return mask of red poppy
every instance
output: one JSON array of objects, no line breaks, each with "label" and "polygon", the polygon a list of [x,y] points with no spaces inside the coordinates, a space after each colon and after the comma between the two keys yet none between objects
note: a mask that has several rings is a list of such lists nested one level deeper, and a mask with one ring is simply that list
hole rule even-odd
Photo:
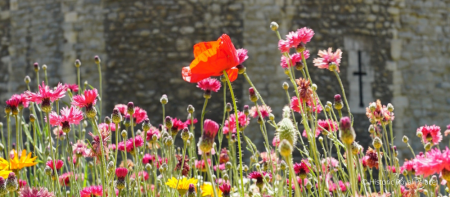
[{"label": "red poppy", "polygon": [[194,47],[194,56],[195,58],[188,67],[184,67],[182,70],[182,76],[185,81],[193,83],[196,83],[206,78],[213,76],[221,76],[224,70],[226,71],[229,77],[230,81],[234,81],[238,75],[238,70],[236,67],[239,63],[239,59],[235,48],[229,36],[224,34],[216,41],[205,42],[197,43]]}]

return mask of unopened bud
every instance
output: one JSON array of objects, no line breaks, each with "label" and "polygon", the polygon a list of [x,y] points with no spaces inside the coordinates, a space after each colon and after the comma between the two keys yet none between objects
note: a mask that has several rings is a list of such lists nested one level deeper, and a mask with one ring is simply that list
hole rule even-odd
[{"label": "unopened bud", "polygon": [[393,112],[394,110],[394,106],[390,103],[388,103],[387,108],[389,112]]},{"label": "unopened bud", "polygon": [[24,82],[27,84],[29,84],[31,80],[29,76],[27,76],[24,78]]},{"label": "unopened bud", "polygon": [[38,72],[40,68],[38,63],[36,61],[33,65],[35,72]]},{"label": "unopened bud", "polygon": [[277,31],[279,27],[279,26],[276,22],[272,22],[270,23],[270,27],[273,31]]},{"label": "unopened bud", "polygon": [[235,67],[238,69],[238,73],[241,74],[245,73],[246,69],[246,67],[241,64],[240,64]]},{"label": "unopened bud", "polygon": [[123,138],[126,138],[127,136],[128,135],[126,130],[122,130],[121,135]]},{"label": "unopened bud", "polygon": [[29,117],[30,122],[33,123],[36,119],[36,118],[34,114],[30,114]]},{"label": "unopened bud", "polygon": [[42,67],[42,68],[45,72],[47,69],[47,65],[44,64]]},{"label": "unopened bud", "polygon": [[272,121],[274,121],[275,117],[274,114],[270,113],[269,115],[269,119]]},{"label": "unopened bud", "polygon": [[195,109],[192,105],[188,105],[187,110],[187,112],[191,114],[194,113]]},{"label": "unopened bud", "polygon": [[168,98],[166,94],[163,94],[160,100],[161,104],[165,105],[166,104],[168,103]]},{"label": "unopened bud", "polygon": [[318,87],[317,86],[316,84],[312,84],[312,86],[311,87],[313,91],[316,91]]},{"label": "unopened bud", "polygon": [[106,116],[104,120],[106,124],[109,124],[107,125],[111,124],[111,118],[108,116]]},{"label": "unopened bud", "polygon": [[375,127],[372,125],[370,125],[368,130],[370,134],[371,132],[371,134],[375,133]]},{"label": "unopened bud", "polygon": [[382,142],[380,138],[379,137],[375,137],[373,141],[373,145],[376,149],[380,149],[382,146]]},{"label": "unopened bud", "polygon": [[100,60],[99,56],[96,55],[94,58],[94,60],[97,65],[101,63],[101,58]]},{"label": "unopened bud", "polygon": [[340,94],[336,94],[334,97],[334,102],[335,100],[334,104],[334,108],[338,110],[342,109],[344,104],[343,103],[342,98],[341,100],[341,96]]},{"label": "unopened bud", "polygon": [[250,101],[255,102],[258,100],[258,97],[257,97],[255,89],[252,87],[250,87],[249,90],[249,97]]},{"label": "unopened bud", "polygon": [[430,143],[426,143],[424,149],[425,147],[426,152],[427,151],[431,150],[432,146],[432,144]]},{"label": "unopened bud", "polygon": [[417,137],[421,138],[423,135],[424,134],[420,131],[419,131],[416,133]]},{"label": "unopened bud", "polygon": [[404,143],[408,143],[409,139],[405,134],[402,139],[402,140]]},{"label": "unopened bud", "polygon": [[79,68],[81,65],[81,61],[78,59],[76,59],[74,65],[75,63],[75,67]]},{"label": "unopened bud", "polygon": [[250,115],[249,114],[249,106],[248,105],[244,105],[243,111],[246,116]]},{"label": "unopened bud", "polygon": [[288,90],[289,88],[289,84],[286,82],[283,83],[283,88],[284,90]]},{"label": "unopened bud", "polygon": [[289,157],[292,153],[293,149],[290,143],[285,139],[284,139],[280,142],[279,147],[279,151],[281,155],[285,157]]},{"label": "unopened bud", "polygon": [[226,111],[229,112],[232,110],[232,106],[231,103],[228,102],[226,106]]}]

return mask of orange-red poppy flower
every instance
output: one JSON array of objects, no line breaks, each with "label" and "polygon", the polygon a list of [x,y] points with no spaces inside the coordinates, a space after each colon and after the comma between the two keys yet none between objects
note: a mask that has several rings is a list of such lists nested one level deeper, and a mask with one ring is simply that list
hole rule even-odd
[{"label": "orange-red poppy flower", "polygon": [[229,77],[230,81],[234,81],[238,75],[238,70],[236,67],[239,63],[239,59],[235,48],[229,36],[224,34],[216,41],[204,42],[198,43],[194,45],[194,55],[195,59],[191,62],[190,66],[182,68],[182,76],[184,80],[188,82],[195,83],[212,76],[221,76],[225,70]]}]

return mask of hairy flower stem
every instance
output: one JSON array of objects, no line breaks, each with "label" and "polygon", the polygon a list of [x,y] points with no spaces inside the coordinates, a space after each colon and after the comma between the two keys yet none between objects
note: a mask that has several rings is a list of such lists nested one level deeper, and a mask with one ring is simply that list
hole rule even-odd
[{"label": "hairy flower stem", "polygon": [[98,66],[99,78],[99,85],[100,93],[100,97],[99,102],[100,100],[99,113],[99,118],[102,118],[102,102],[103,98],[102,89],[102,79],[101,64],[99,63],[96,65]]},{"label": "hairy flower stem", "polygon": [[334,71],[335,76],[336,74],[336,78],[337,78],[341,88],[343,97],[346,105],[347,107],[348,113],[351,119],[351,124],[353,127],[353,124],[354,118],[352,114],[351,115],[350,107],[346,98],[346,94],[341,80],[338,73],[336,72],[338,71]]},{"label": "hairy flower stem", "polygon": [[238,146],[239,154],[239,160],[240,182],[240,195],[243,196],[244,196],[244,191],[243,172],[243,165],[242,158],[241,141],[240,136],[239,125],[236,101],[235,98],[233,90],[227,73],[225,72],[227,71],[223,71],[224,76],[225,76],[229,87],[233,105],[234,109],[235,118],[237,135]]},{"label": "hairy flower stem", "polygon": [[207,172],[209,178],[213,188],[214,196],[218,196],[217,193],[215,184],[215,180],[213,180],[210,167],[208,162],[207,161],[207,154],[205,153],[202,154],[203,158],[203,159],[205,163],[205,165]]},{"label": "hairy flower stem", "polygon": [[[106,157],[104,150],[103,137],[101,132],[99,131],[97,123],[95,119],[91,119],[93,127],[95,128],[95,130],[99,136],[100,140],[101,160],[100,158],[101,166],[100,170],[101,172],[101,176],[102,186],[105,187],[106,169],[105,159]],[[105,197],[107,192],[104,192],[103,195],[103,197]]]},{"label": "hairy flower stem", "polygon": [[352,152],[352,148],[350,144],[346,144],[346,146],[347,152],[346,150],[348,161],[347,168],[349,169],[349,173],[351,185],[351,195],[353,196],[357,196],[357,191],[358,185],[356,180],[356,176],[357,176],[355,172],[354,173],[353,157]]},{"label": "hairy flower stem", "polygon": [[[55,169],[56,180],[59,180],[59,176],[57,171],[56,168],[56,160],[57,158],[55,156],[52,145],[51,129],[49,112],[47,112],[46,115],[48,123],[47,127],[49,136],[49,143],[51,154],[53,165]],[[59,181],[55,181],[57,182],[55,188],[56,195],[60,193],[60,188]],[[57,187],[58,189],[57,191],[56,189]]]},{"label": "hairy flower stem", "polygon": [[203,131],[204,121],[204,117],[206,113],[206,107],[209,99],[205,98],[204,104],[202,109],[201,118],[201,123],[200,121],[201,127],[202,136],[201,134],[202,138],[203,136]]},{"label": "hairy flower stem", "polygon": [[248,76],[246,72],[243,73],[243,74],[250,86],[253,87],[254,91],[255,89],[255,92],[259,99],[261,99],[262,104],[265,105],[266,105],[263,99],[259,93],[256,88],[253,84],[249,77]]},{"label": "hairy flower stem", "polygon": [[[296,179],[296,176],[292,176],[295,175],[295,172],[293,168],[292,160],[292,156],[289,156],[285,158],[285,159],[288,164],[289,168],[289,184],[294,184],[295,191],[295,195],[296,197],[300,197],[300,191],[298,183]],[[292,191],[292,189],[290,185],[289,186],[290,191]],[[290,196],[292,196],[291,194]]]}]

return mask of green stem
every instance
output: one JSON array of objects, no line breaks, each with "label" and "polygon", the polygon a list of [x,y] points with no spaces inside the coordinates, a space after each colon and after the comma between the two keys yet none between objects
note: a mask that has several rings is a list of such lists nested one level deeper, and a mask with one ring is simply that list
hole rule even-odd
[{"label": "green stem", "polygon": [[232,99],[234,110],[236,126],[237,136],[239,155],[239,159],[240,183],[240,195],[243,196],[244,196],[244,191],[243,172],[243,167],[242,156],[241,143],[239,127],[238,115],[237,111],[237,107],[235,98],[233,90],[227,73],[225,72],[227,71],[223,71],[223,73],[226,78],[230,91],[230,92]]},{"label": "green stem", "polygon": [[215,197],[218,196],[217,193],[216,189],[215,182],[212,178],[211,171],[209,170],[211,170],[209,166],[209,163],[207,161],[207,157],[206,155],[208,154],[204,153],[203,152],[203,157],[205,164],[205,165],[207,172],[209,178],[213,188],[214,195]]},{"label": "green stem", "polygon": [[348,104],[348,102],[346,98],[346,94],[341,80],[338,73],[336,72],[338,71],[334,71],[334,73],[336,76],[340,85],[342,92],[345,103],[347,107],[348,112],[352,122],[351,126],[352,125],[353,127],[353,115],[351,113],[350,108]]},{"label": "green stem", "polygon": [[[56,168],[56,157],[55,157],[52,145],[51,129],[50,123],[49,112],[47,112],[46,115],[48,123],[47,127],[48,129],[49,136],[49,140],[51,155],[54,168],[55,166],[54,172],[55,170],[56,180],[59,180],[59,176],[57,171]],[[60,192],[60,188],[59,181],[55,181],[58,183],[56,184],[55,185],[55,191],[58,187],[58,190],[54,192],[56,192],[56,194],[59,194]]]},{"label": "green stem", "polygon": [[7,143],[8,143],[7,148],[7,154],[4,156],[7,157],[8,161],[9,164],[10,162],[10,156],[9,156],[11,149],[12,149],[10,140],[11,138],[11,128],[10,117],[9,113],[6,114],[7,124],[7,136],[8,134]]},{"label": "green stem", "polygon": [[257,90],[255,86],[254,86],[252,82],[248,76],[246,72],[243,73],[243,74],[250,86],[254,88],[255,92],[259,99],[261,99],[262,104],[265,105],[266,105],[263,99],[260,94]]},{"label": "green stem", "polygon": [[102,89],[102,78],[101,65],[99,62],[97,65],[98,67],[99,75],[99,79],[100,95],[100,101],[99,114],[99,118],[103,117],[102,116],[102,102],[103,98]]},{"label": "green stem", "polygon": [[19,127],[19,116],[17,115],[13,115],[15,116],[16,132],[16,149],[18,153],[20,149],[21,151],[20,147],[20,143],[19,132],[20,134]]},{"label": "green stem", "polygon": [[[130,114],[130,124],[133,141],[133,145],[134,155],[137,162],[138,160],[138,149],[137,151],[135,141],[134,124],[134,118],[132,114]],[[138,172],[137,170],[139,166],[139,162],[135,163],[137,164],[134,170],[136,177],[138,177],[138,176]],[[137,178],[137,180],[136,181],[138,186],[140,185],[140,181],[139,178]],[[138,191],[139,197],[141,196],[141,191],[139,187]]]},{"label": "green stem", "polygon": [[203,131],[204,121],[204,117],[206,113],[206,107],[209,99],[205,98],[205,99],[201,115],[201,120],[200,125],[201,123],[201,127],[202,137],[203,135]]},{"label": "green stem", "polygon": [[[98,136],[99,134],[100,141],[101,159],[100,157],[101,166],[100,173],[101,171],[101,176],[102,186],[105,188],[106,185],[105,184],[106,173],[105,172],[106,169],[105,160],[106,155],[104,153],[103,137],[98,128],[98,126],[95,119],[91,119],[93,127],[94,127],[97,132]],[[103,192],[103,197],[105,197],[107,193],[108,192]]]}]

